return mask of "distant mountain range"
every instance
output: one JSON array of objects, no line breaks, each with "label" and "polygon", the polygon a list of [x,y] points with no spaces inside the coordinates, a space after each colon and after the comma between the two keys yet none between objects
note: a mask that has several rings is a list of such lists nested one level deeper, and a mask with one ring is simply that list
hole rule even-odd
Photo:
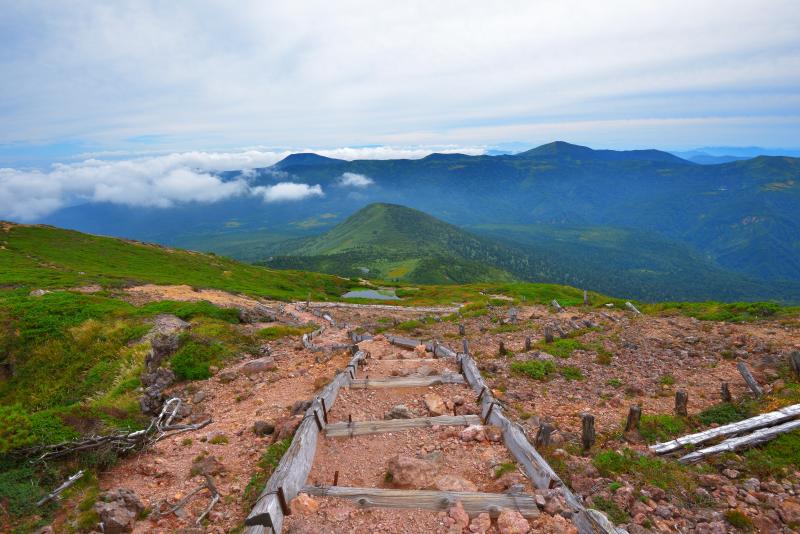
[{"label": "distant mountain range", "polygon": [[[293,203],[264,204],[256,198],[239,198],[208,205],[185,205],[167,210],[132,208],[106,204],[90,204],[63,209],[47,219],[47,223],[98,233],[158,241],[167,244],[214,251],[250,261],[260,261],[279,253],[296,257],[331,256],[321,245],[292,251],[280,243],[326,232],[362,208],[375,202],[397,204],[420,210],[451,225],[480,235],[477,257],[466,255],[463,259],[493,266],[506,276],[546,279],[644,299],[772,299],[800,302],[800,158],[763,156],[720,164],[701,165],[659,150],[609,151],[556,142],[517,154],[486,155],[434,154],[418,160],[339,160],[311,154],[293,154],[274,166],[246,173],[254,185],[268,185],[287,180],[322,186],[325,195]],[[538,250],[534,263],[540,267],[528,271],[481,257],[488,239],[516,259]],[[363,187],[345,187],[341,178],[347,172],[368,178]],[[632,292],[620,284],[635,285],[635,271],[648,280]],[[238,172],[221,173],[225,180],[242,175]],[[457,275],[440,272],[441,276],[459,280]]]}]

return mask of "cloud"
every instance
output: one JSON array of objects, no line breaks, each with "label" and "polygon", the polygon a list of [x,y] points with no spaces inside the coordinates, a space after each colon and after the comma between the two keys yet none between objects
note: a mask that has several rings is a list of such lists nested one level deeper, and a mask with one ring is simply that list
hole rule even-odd
[{"label": "cloud", "polygon": [[374,181],[366,175],[348,172],[345,172],[339,177],[338,182],[341,186],[349,187],[364,188],[375,183]]},{"label": "cloud", "polygon": [[295,201],[314,196],[325,196],[320,185],[311,185],[303,183],[286,182],[282,182],[277,184],[269,186],[259,186],[252,188],[252,194],[259,196],[266,202]]}]

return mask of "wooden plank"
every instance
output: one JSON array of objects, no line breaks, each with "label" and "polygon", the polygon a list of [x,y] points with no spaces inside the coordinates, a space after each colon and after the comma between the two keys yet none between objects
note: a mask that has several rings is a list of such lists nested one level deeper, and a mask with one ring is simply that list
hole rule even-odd
[{"label": "wooden plank", "polygon": [[751,418],[709,429],[701,432],[683,436],[669,442],[659,443],[650,446],[650,450],[657,454],[667,454],[678,450],[688,445],[695,446],[718,438],[740,434],[782,423],[800,416],[800,404],[796,404],[774,411],[765,413]]},{"label": "wooden plank", "polygon": [[762,389],[749,370],[744,361],[740,360],[737,364],[737,368],[742,376],[744,380],[756,398],[759,398],[764,394]]},{"label": "wooden plank", "polygon": [[771,440],[782,434],[795,430],[800,429],[800,420],[793,420],[780,425],[759,429],[748,435],[731,438],[720,443],[691,453],[679,458],[679,462],[684,464],[693,463],[709,456],[725,452],[730,452],[754,446]]},{"label": "wooden plank", "polygon": [[361,508],[381,508],[431,510],[433,511],[446,510],[456,502],[460,502],[468,514],[488,513],[493,517],[497,517],[503,508],[518,510],[524,517],[533,518],[539,516],[539,510],[532,495],[523,493],[510,494],[498,493],[462,492],[423,490],[405,490],[332,486],[306,486],[302,491],[313,496],[324,496],[342,498],[353,502]]},{"label": "wooden plank", "polygon": [[482,422],[477,415],[464,415],[462,416],[445,416],[367,421],[343,422],[334,423],[326,425],[324,430],[327,437],[345,437],[402,431],[414,428],[418,428],[438,426],[463,426],[478,425]]},{"label": "wooden plank", "polygon": [[424,377],[406,377],[388,378],[360,379],[352,380],[349,387],[353,389],[394,388],[425,387],[443,384],[464,384],[464,377],[458,374],[446,374],[444,375],[435,375]]},{"label": "wooden plank", "polygon": [[456,352],[441,344],[437,342],[426,343],[426,351],[432,352],[435,357],[440,358],[455,358],[457,354]]},{"label": "wooden plank", "polygon": [[[313,463],[319,432],[314,412],[322,419],[322,400],[328,409],[333,406],[340,388],[349,384],[351,380],[349,372],[340,372],[334,378],[320,393],[314,400],[306,412],[306,416],[293,437],[291,444],[279,463],[245,521],[247,534],[260,534],[268,532],[281,532],[284,517],[277,494],[280,487],[288,501],[295,497],[305,483]],[[349,365],[356,369],[366,356],[365,351],[358,351],[351,360]]]}]

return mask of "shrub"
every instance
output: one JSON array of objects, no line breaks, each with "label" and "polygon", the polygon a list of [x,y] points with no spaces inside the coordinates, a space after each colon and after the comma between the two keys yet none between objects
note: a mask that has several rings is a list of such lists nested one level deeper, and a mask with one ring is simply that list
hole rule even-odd
[{"label": "shrub", "polygon": [[667,414],[658,414],[656,415],[642,415],[640,422],[640,434],[647,442],[665,441],[682,434],[686,425],[685,421],[681,418]]},{"label": "shrub", "polygon": [[316,327],[312,325],[301,327],[285,326],[276,326],[260,329],[257,334],[260,339],[273,340],[289,336],[301,336],[306,333],[314,331]]},{"label": "shrub", "polygon": [[667,375],[662,375],[659,380],[660,385],[665,385],[670,386],[675,384],[675,378],[671,375],[669,374],[665,374]]},{"label": "shrub", "polygon": [[741,530],[747,531],[751,531],[754,525],[751,519],[747,515],[742,512],[738,510],[730,510],[725,513],[725,519],[734,527]]},{"label": "shrub", "polygon": [[516,464],[512,462],[504,462],[497,466],[494,473],[495,478],[499,478],[505,474],[513,472],[516,470]]},{"label": "shrub", "polygon": [[606,383],[606,385],[616,388],[618,388],[622,386],[623,385],[623,381],[619,379],[615,378],[611,379],[609,379]]},{"label": "shrub", "polygon": [[33,444],[35,438],[31,432],[31,421],[29,416],[19,404],[12,406],[0,406],[0,454]]},{"label": "shrub", "polygon": [[177,377],[183,380],[201,380],[211,377],[210,366],[218,363],[222,360],[225,350],[220,344],[212,343],[201,343],[196,341],[190,340],[181,347],[171,359],[171,366]]},{"label": "shrub", "polygon": [[572,366],[562,366],[559,371],[564,378],[568,380],[582,380],[584,377],[581,371],[578,367]]},{"label": "shrub", "polygon": [[398,323],[395,328],[399,330],[406,331],[411,331],[416,329],[422,327],[422,323],[417,320],[411,320]]},{"label": "shrub", "polygon": [[245,489],[243,497],[244,506],[248,509],[252,508],[264,485],[274,471],[283,456],[291,444],[293,438],[289,437],[270,445],[262,455],[257,465],[261,469],[252,476]]},{"label": "shrub", "polygon": [[593,464],[603,476],[626,474],[636,479],[641,483],[655,486],[665,490],[690,489],[694,487],[692,480],[684,466],[658,458],[641,455],[629,449],[620,452],[606,450],[599,452],[593,459]]},{"label": "shrub", "polygon": [[227,436],[223,434],[218,434],[211,438],[209,441],[210,444],[226,444],[230,441],[229,440]]},{"label": "shrub", "polygon": [[782,435],[759,448],[753,449],[744,453],[747,466],[756,474],[763,477],[774,475],[787,468],[800,468],[800,431],[796,430]]},{"label": "shrub", "polygon": [[547,343],[541,342],[537,343],[537,347],[541,350],[560,358],[569,358],[574,350],[585,350],[586,348],[581,342],[576,339],[568,338],[555,339],[552,343]]},{"label": "shrub", "polygon": [[630,515],[618,506],[614,501],[598,496],[594,496],[592,499],[594,507],[606,513],[613,523],[626,523],[630,521]]},{"label": "shrub", "polygon": [[720,425],[732,423],[747,418],[748,414],[744,408],[730,403],[721,403],[714,406],[710,407],[698,414],[698,418],[703,425],[710,425],[715,423]]},{"label": "shrub", "polygon": [[510,367],[512,374],[523,375],[536,380],[545,380],[555,369],[553,362],[544,360],[528,360],[530,361],[517,362],[513,362]]}]

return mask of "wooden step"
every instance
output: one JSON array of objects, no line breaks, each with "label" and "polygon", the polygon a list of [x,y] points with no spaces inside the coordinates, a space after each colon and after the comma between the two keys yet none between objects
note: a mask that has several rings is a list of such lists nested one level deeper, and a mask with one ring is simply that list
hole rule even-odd
[{"label": "wooden step", "polygon": [[406,490],[333,486],[306,486],[301,491],[313,496],[324,496],[342,498],[353,502],[361,508],[378,508],[417,509],[437,511],[448,509],[459,500],[468,514],[488,513],[496,518],[503,508],[515,509],[527,518],[538,517],[539,510],[532,495],[523,493],[514,494],[423,490]]},{"label": "wooden step", "polygon": [[463,375],[457,374],[446,374],[444,375],[435,375],[424,377],[397,377],[366,379],[356,379],[351,381],[349,387],[354,389],[377,388],[400,388],[425,387],[442,384],[464,384],[464,379]]},{"label": "wooden step", "polygon": [[408,429],[438,426],[464,426],[477,425],[481,423],[479,416],[475,415],[463,415],[461,416],[443,416],[369,421],[339,422],[326,425],[324,429],[326,437],[345,437],[376,434],[408,430]]}]

